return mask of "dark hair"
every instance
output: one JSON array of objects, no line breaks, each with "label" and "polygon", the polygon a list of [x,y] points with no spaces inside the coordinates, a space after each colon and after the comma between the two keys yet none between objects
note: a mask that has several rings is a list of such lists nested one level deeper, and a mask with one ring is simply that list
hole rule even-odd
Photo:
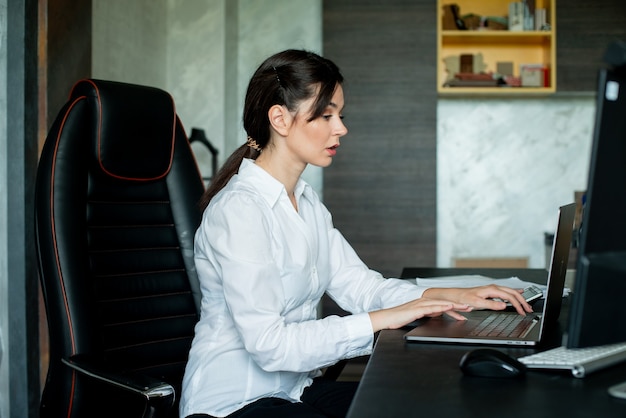
[{"label": "dark hair", "polygon": [[233,175],[237,173],[241,162],[245,158],[256,159],[262,150],[268,144],[270,137],[270,128],[268,116],[269,109],[274,105],[284,105],[291,111],[297,110],[299,104],[317,94],[311,110],[309,122],[321,116],[330,102],[337,86],[343,82],[343,78],[338,67],[331,61],[312,52],[303,50],[286,50],[267,58],[254,73],[249,83],[245,99],[243,115],[243,125],[248,137],[256,141],[260,151],[254,149],[245,143],[233,152],[216,174],[200,200],[200,206],[204,210],[211,200],[228,182]]}]

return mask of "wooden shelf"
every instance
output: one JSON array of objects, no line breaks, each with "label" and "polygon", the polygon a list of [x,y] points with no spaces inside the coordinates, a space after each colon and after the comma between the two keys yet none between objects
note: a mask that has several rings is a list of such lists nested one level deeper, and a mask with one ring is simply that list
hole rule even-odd
[{"label": "wooden shelf", "polygon": [[[550,30],[515,31],[503,30],[443,30],[443,21],[444,5],[452,3],[447,0],[438,0],[437,53],[437,71],[438,93],[442,95],[526,95],[549,94],[556,92],[556,45],[555,0],[536,0],[536,7],[547,9]],[[488,73],[496,73],[497,62],[511,62],[513,66],[513,76],[519,77],[521,64],[540,64],[549,69],[546,87],[456,87],[444,86],[449,77],[444,59],[462,54],[481,55],[485,66],[484,71]],[[506,17],[510,0],[458,0],[453,3],[458,4],[460,16],[471,13],[483,16],[491,16]]]},{"label": "wooden shelf", "polygon": [[444,44],[453,43],[468,43],[472,44],[489,43],[522,44],[527,44],[544,43],[552,39],[552,31],[535,31],[513,32],[501,30],[486,31],[472,30],[446,30],[441,32]]},{"label": "wooden shelf", "polygon": [[447,96],[496,96],[519,95],[538,96],[555,94],[555,90],[551,88],[541,87],[441,87],[438,92],[440,96],[444,97]]}]

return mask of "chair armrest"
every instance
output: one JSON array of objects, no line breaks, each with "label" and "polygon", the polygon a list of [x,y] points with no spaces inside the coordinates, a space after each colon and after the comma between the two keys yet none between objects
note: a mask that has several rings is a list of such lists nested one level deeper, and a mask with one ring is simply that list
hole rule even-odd
[{"label": "chair armrest", "polygon": [[159,417],[167,414],[174,404],[176,395],[173,386],[167,383],[155,378],[137,373],[133,373],[110,370],[110,366],[105,368],[98,360],[85,355],[76,355],[66,359],[62,359],[62,362],[79,373],[88,376],[101,382],[136,394],[142,397],[147,405],[144,411],[144,417]]}]

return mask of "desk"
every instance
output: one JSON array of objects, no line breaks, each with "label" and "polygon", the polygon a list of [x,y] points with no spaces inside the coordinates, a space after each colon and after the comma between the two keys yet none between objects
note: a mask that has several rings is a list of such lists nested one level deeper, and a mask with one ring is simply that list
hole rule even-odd
[{"label": "desk", "polygon": [[424,278],[450,276],[463,275],[481,275],[493,278],[501,278],[518,277],[522,280],[546,285],[548,271],[543,269],[507,268],[439,268],[405,267],[402,272],[400,277],[406,279],[418,277]]},{"label": "desk", "polygon": [[[606,391],[609,386],[626,380],[626,363],[594,373],[583,379],[577,379],[564,372],[529,371],[524,379],[500,379],[465,377],[457,366],[463,354],[477,346],[444,344],[406,343],[402,337],[407,330],[381,330],[347,418],[442,417],[482,417],[495,416],[518,417],[622,417],[626,417],[626,401],[610,397]],[[481,274],[494,277],[505,277],[516,276],[523,280],[540,282],[541,270],[499,270],[507,274],[502,275],[483,270],[468,270],[464,273],[456,269],[432,270],[431,274],[415,274],[419,269],[405,269],[403,277],[426,277],[455,274]],[[536,349],[515,347],[509,348],[497,347],[516,357],[532,353]],[[547,274],[543,269],[543,283]]]}]

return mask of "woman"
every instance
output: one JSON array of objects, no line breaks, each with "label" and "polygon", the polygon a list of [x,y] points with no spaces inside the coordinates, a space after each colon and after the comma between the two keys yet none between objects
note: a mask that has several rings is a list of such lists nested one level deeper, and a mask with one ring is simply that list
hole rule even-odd
[{"label": "woman", "polygon": [[[314,191],[300,177],[307,164],[323,167],[330,165],[347,130],[343,122],[343,77],[334,63],[311,52],[289,49],[268,58],[252,76],[246,95],[243,119],[248,141],[233,153],[203,196],[204,216],[195,238],[195,261],[202,288],[202,310],[184,378],[180,416],[253,417],[344,417],[357,383],[328,381],[320,377],[320,369],[343,359],[370,354],[375,333],[381,329],[398,328],[421,317],[445,314],[463,321],[462,313],[475,308],[504,309],[507,304],[490,300],[496,297],[510,301],[521,315],[532,310],[517,290],[493,286],[464,289],[425,289],[403,280],[387,279],[366,267],[332,223],[331,216]],[[325,292],[352,315],[317,319],[317,305]]]}]

